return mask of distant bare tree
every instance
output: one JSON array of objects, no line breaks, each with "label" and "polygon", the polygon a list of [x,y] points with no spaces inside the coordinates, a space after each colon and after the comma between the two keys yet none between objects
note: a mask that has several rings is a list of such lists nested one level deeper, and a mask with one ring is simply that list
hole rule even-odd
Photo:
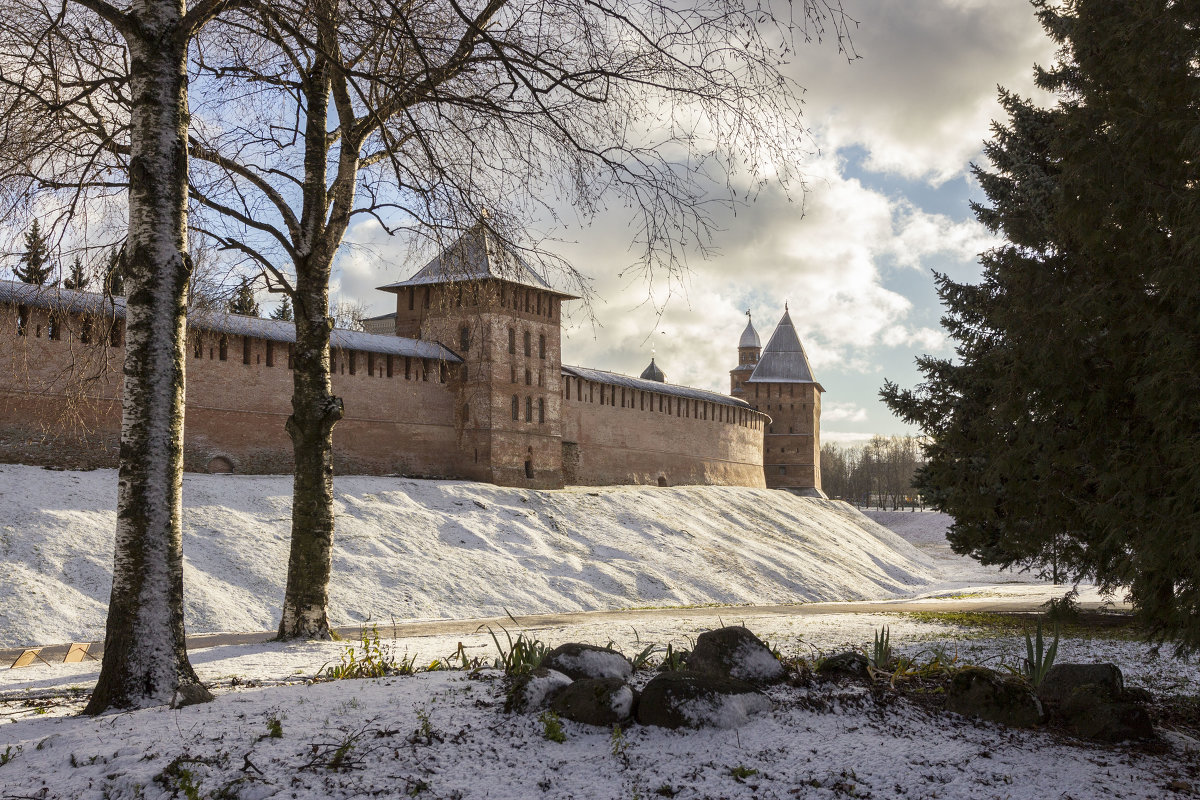
[{"label": "distant bare tree", "polygon": [[913,487],[914,476],[922,460],[918,440],[911,436],[886,436],[876,435],[864,444],[856,446],[840,446],[835,443],[824,443],[821,449],[821,464],[823,488],[829,496],[867,506],[878,504],[882,509],[891,504],[892,509],[923,503]]},{"label": "distant bare tree", "polygon": [[[714,183],[728,188],[727,199],[772,177],[787,182],[804,147],[799,98],[778,68],[797,39],[821,34],[829,23],[841,43],[846,23],[835,0],[804,0],[800,6],[745,5],[741,0],[488,0],[413,3],[409,0],[286,0],[245,5],[208,31],[201,45],[199,79],[225,87],[193,107],[193,195],[204,211],[204,231],[255,261],[293,304],[296,330],[293,412],[287,423],[295,453],[292,547],[279,636],[328,636],[327,602],[334,527],[332,492],[332,431],[344,411],[330,384],[328,289],[333,262],[353,219],[372,220],[389,234],[407,231],[437,243],[479,222],[509,245],[545,263],[549,256],[521,236],[521,223],[538,213],[556,216],[554,201],[570,201],[585,217],[618,200],[634,210],[639,221],[632,235],[647,273],[679,271],[686,248],[707,246],[711,227],[709,192]],[[494,212],[481,222],[480,209]]]},{"label": "distant bare tree", "polygon": [[92,219],[115,207],[127,209],[124,274],[127,301],[122,425],[114,570],[102,668],[86,712],[164,704],[180,705],[211,699],[188,661],[184,641],[181,526],[185,320],[189,271],[187,252],[187,205],[188,45],[195,33],[227,5],[227,0],[139,0],[125,8],[104,0],[6,0],[0,19],[0,221],[11,227],[17,213],[34,206],[60,237],[70,230],[83,241]]},{"label": "distant bare tree", "polygon": [[332,318],[334,327],[348,330],[359,331],[365,330],[364,321],[368,313],[366,305],[360,301],[338,300],[330,310],[330,317]]}]

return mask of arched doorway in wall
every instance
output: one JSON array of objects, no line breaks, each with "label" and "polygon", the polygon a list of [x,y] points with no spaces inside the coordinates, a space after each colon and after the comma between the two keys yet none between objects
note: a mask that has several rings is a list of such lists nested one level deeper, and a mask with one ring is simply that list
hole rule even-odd
[{"label": "arched doorway in wall", "polygon": [[660,475],[657,480],[657,485],[660,487],[664,487],[668,486],[667,478],[663,475]]},{"label": "arched doorway in wall", "polygon": [[214,474],[230,474],[234,472],[234,466],[231,460],[224,456],[215,456],[207,463],[207,472]]},{"label": "arched doorway in wall", "polygon": [[527,449],[527,456],[524,465],[526,479],[532,479],[534,476],[532,446]]}]

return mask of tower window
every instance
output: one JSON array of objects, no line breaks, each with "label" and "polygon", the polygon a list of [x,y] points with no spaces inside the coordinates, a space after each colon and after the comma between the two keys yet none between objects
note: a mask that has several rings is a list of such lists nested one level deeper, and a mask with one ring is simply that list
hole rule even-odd
[{"label": "tower window", "polygon": [[266,367],[273,367],[273,342],[266,339],[265,344]]},{"label": "tower window", "polygon": [[470,349],[470,332],[468,326],[463,326],[460,330],[460,348],[465,353]]},{"label": "tower window", "polygon": [[532,349],[531,344],[531,335],[529,331],[525,331],[523,335],[524,355],[528,357],[531,356]]},{"label": "tower window", "polygon": [[203,339],[198,333],[193,342],[193,350],[194,358],[199,359],[203,357]]},{"label": "tower window", "polygon": [[525,385],[532,385],[531,372],[529,369],[525,369]]},{"label": "tower window", "polygon": [[516,344],[515,331],[511,326],[508,330],[509,343],[508,344],[508,351],[511,355],[516,353]]},{"label": "tower window", "polygon": [[251,337],[247,336],[243,336],[243,364],[248,366],[251,362],[252,342]]},{"label": "tower window", "polygon": [[228,347],[227,337],[223,335],[219,338],[218,348],[219,360],[226,361],[228,355],[227,351]]},{"label": "tower window", "polygon": [[405,290],[405,292],[408,296],[408,308],[410,311],[414,310],[415,302],[415,288],[410,288]]},{"label": "tower window", "polygon": [[519,400],[516,394],[511,397],[511,416],[514,421],[519,421]]},{"label": "tower window", "polygon": [[47,325],[47,336],[49,340],[61,340],[61,324],[54,312],[51,312],[48,318]]},{"label": "tower window", "polygon": [[366,353],[367,363],[367,374],[370,378],[375,376],[375,354],[371,352]]},{"label": "tower window", "polygon": [[538,424],[545,424],[545,403],[544,399],[538,399]]},{"label": "tower window", "polygon": [[390,353],[386,357],[386,378],[393,378],[393,357]]},{"label": "tower window", "polygon": [[546,355],[546,339],[545,335],[539,335],[539,358],[545,359]]},{"label": "tower window", "polygon": [[525,422],[532,422],[533,418],[533,409],[532,398],[527,396],[525,400]]},{"label": "tower window", "polygon": [[350,376],[356,374],[356,352],[351,350],[345,355],[348,362]]},{"label": "tower window", "polygon": [[17,323],[17,335],[26,337],[29,320],[29,311],[28,307],[24,305],[18,306]]}]

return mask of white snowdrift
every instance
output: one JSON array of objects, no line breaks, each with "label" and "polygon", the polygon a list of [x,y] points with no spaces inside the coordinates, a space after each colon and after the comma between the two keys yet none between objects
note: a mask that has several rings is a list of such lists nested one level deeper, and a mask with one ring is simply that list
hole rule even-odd
[{"label": "white snowdrift", "polygon": [[[338,526],[331,593],[331,622],[339,625],[371,620],[471,617],[667,605],[765,603],[886,598],[915,592],[937,578],[929,557],[846,504],[767,490],[726,487],[614,487],[535,491],[464,482],[340,476],[335,485]],[[67,472],[0,464],[0,647],[102,639],[110,586],[116,486],[115,471]],[[286,570],[290,524],[290,476],[186,475],[184,483],[186,621],[190,633],[269,630],[276,626]]]}]

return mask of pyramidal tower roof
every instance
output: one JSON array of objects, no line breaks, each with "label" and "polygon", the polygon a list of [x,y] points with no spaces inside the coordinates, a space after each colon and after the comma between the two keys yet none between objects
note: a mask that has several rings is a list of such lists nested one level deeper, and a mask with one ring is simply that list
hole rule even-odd
[{"label": "pyramidal tower roof", "polygon": [[751,312],[747,311],[748,322],[746,327],[739,338],[738,349],[751,348],[757,348],[761,349],[762,345],[759,335],[753,325],[750,313]]},{"label": "pyramidal tower roof", "polygon": [[785,308],[785,312],[761,355],[756,367],[746,382],[773,382],[816,383],[812,370],[789,313]]},{"label": "pyramidal tower roof", "polygon": [[406,280],[378,287],[384,291],[424,285],[486,280],[502,280],[554,293],[569,298],[575,297],[556,290],[516,252],[506,245],[484,219],[481,219],[412,276]]}]

